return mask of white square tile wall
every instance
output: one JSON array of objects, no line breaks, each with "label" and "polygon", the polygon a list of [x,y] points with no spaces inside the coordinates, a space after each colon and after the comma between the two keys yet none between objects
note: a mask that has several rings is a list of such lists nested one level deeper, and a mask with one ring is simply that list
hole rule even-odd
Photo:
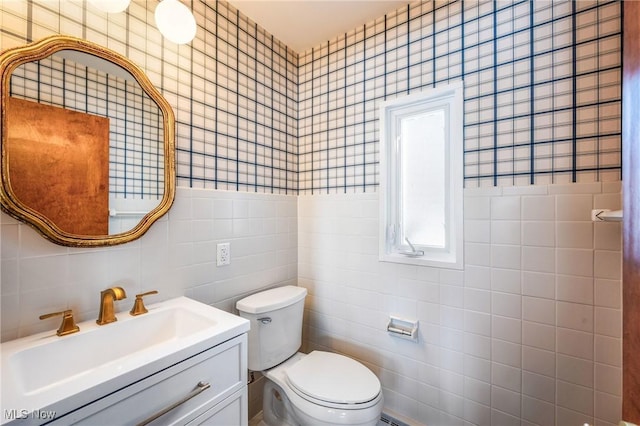
[{"label": "white square tile wall", "polygon": [[[38,315],[72,308],[79,322],[97,318],[100,290],[116,285],[123,286],[128,298],[117,302],[116,311],[129,310],[136,293],[158,289],[159,294],[149,299],[148,304],[184,295],[228,311],[235,311],[234,302],[243,296],[269,286],[297,283],[297,201],[295,196],[256,194],[178,188],[175,202],[168,214],[153,225],[144,236],[132,243],[105,248],[67,248],[48,242],[31,228],[2,213],[0,229],[1,253],[1,323],[2,341],[55,328],[58,323],[38,320]],[[216,245],[227,241],[233,246],[233,262],[223,268],[216,266]]]},{"label": "white square tile wall", "polygon": [[[425,424],[496,425],[552,425],[585,424],[616,425],[621,415],[621,223],[591,223],[590,212],[593,207],[620,208],[620,183],[465,189],[465,270],[456,271],[379,262],[377,256],[377,194],[299,196],[299,285],[309,288],[304,337],[306,350],[318,348],[344,353],[362,361],[381,377],[387,407]],[[389,315],[420,319],[420,342],[416,344],[389,336],[384,329]]]}]

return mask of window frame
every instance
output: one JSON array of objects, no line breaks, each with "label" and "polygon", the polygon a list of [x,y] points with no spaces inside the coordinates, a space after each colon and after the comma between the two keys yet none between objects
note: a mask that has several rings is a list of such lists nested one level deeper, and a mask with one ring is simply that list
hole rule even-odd
[{"label": "window frame", "polygon": [[[380,105],[380,167],[379,206],[380,210],[379,227],[379,261],[457,269],[463,269],[463,86],[464,82],[460,81],[384,102]],[[398,241],[396,235],[402,233],[400,221],[401,209],[398,199],[402,191],[399,173],[400,156],[396,118],[410,111],[426,112],[444,106],[448,111],[445,118],[445,216],[445,248],[438,248],[414,244],[416,251],[421,251],[425,254],[418,256],[410,256],[400,253],[408,251],[409,245]]]}]

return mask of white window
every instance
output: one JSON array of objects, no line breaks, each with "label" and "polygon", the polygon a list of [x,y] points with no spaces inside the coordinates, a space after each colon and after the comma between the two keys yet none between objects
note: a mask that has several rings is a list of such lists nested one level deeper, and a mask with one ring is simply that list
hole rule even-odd
[{"label": "white window", "polygon": [[463,264],[463,86],[461,82],[382,103],[380,114],[381,156],[380,198],[380,260],[428,266],[434,266],[461,269]]}]

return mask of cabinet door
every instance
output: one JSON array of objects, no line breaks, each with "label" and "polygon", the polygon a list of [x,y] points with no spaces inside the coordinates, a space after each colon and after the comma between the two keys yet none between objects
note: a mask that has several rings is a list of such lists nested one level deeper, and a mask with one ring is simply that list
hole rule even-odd
[{"label": "cabinet door", "polygon": [[202,414],[187,425],[191,426],[201,425],[212,426],[248,426],[248,393],[246,387],[242,390],[237,392],[212,408]]},{"label": "cabinet door", "polygon": [[[246,388],[246,334],[243,335],[196,355],[77,410],[59,419],[53,424],[104,425],[133,425],[151,420],[150,425],[162,425],[185,424],[236,392]],[[153,420],[158,413],[162,414]]]}]

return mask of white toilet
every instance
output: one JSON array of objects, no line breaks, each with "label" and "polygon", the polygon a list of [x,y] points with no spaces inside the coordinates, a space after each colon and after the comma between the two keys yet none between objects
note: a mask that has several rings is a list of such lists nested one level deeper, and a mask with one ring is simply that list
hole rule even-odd
[{"label": "white toilet", "polygon": [[241,316],[251,321],[248,343],[248,366],[250,370],[262,372],[266,379],[263,398],[263,420],[268,426],[285,425],[299,426],[332,425],[360,425],[375,426],[380,418],[383,406],[383,397],[379,380],[367,367],[352,359],[338,354],[320,351],[314,351],[309,354],[297,352],[301,344],[304,299],[307,293],[305,287],[285,286],[257,293],[238,301],[236,306]]}]

